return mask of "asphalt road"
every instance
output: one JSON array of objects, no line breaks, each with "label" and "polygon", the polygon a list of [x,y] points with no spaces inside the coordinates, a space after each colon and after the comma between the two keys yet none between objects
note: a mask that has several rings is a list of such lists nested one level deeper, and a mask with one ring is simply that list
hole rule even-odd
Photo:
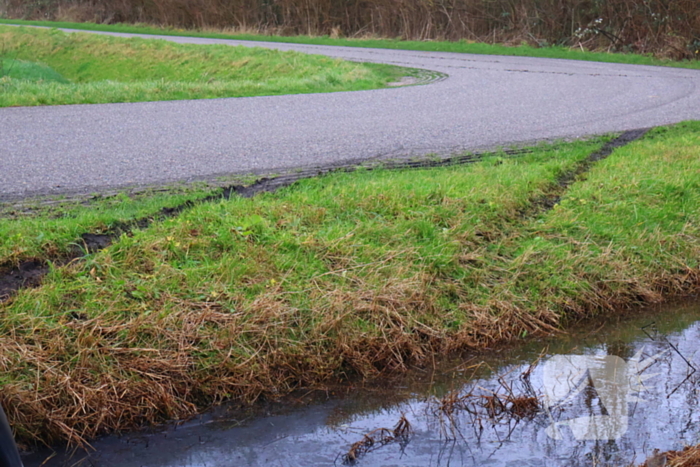
[{"label": "asphalt road", "polygon": [[563,60],[233,41],[163,36],[166,40],[202,44],[225,43],[316,53],[359,61],[380,62],[447,73],[448,78],[426,85],[341,93],[117,104],[52,106],[0,109],[0,199],[14,199],[43,194],[86,193],[127,186],[160,185],[178,181],[209,179],[229,174],[278,172],[287,169],[379,158],[415,157],[431,153],[448,154],[464,150],[478,150],[545,139],[566,138],[700,119],[700,71],[679,69]]}]

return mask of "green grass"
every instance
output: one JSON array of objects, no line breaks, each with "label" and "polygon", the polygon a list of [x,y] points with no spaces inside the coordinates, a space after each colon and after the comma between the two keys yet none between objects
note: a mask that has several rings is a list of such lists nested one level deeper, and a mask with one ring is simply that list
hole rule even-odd
[{"label": "green grass", "polygon": [[697,280],[700,269],[700,145],[700,123],[695,122],[654,130],[644,140],[616,151],[614,156],[598,164],[585,181],[574,185],[559,205],[549,214],[532,225],[529,237],[510,247],[509,252],[523,258],[522,267],[513,271],[518,280],[513,282],[513,288],[526,295],[533,307],[556,304],[560,311],[581,311],[591,308],[591,302],[608,311],[628,304],[630,300],[654,301],[675,290],[680,290]]},{"label": "green grass", "polygon": [[644,55],[585,51],[577,49],[557,46],[537,47],[522,45],[513,47],[509,46],[463,41],[409,41],[394,39],[361,39],[297,36],[276,36],[190,30],[155,27],[150,25],[115,24],[109,25],[103,24],[0,19],[0,23],[44,26],[62,28],[131,33],[199,37],[293,43],[358,47],[466,53],[496,55],[525,56],[646,65],[667,66],[700,69],[700,60],[684,61],[663,60]]},{"label": "green grass", "polygon": [[81,236],[86,233],[100,234],[125,229],[139,220],[157,218],[162,210],[175,208],[185,203],[194,202],[216,194],[218,189],[202,188],[173,189],[158,193],[144,192],[129,196],[123,193],[114,196],[100,197],[82,202],[56,200],[49,204],[44,200],[18,206],[11,203],[0,204],[0,250],[0,265],[15,265],[34,258],[58,258],[67,256],[73,247],[81,246]]},{"label": "green grass", "polygon": [[[11,204],[0,206],[0,238],[11,239],[0,244],[0,264],[16,264],[34,258],[55,257],[67,253],[71,245],[77,243],[83,233],[99,233],[113,230],[115,226],[126,225],[138,219],[153,216],[164,208],[172,208],[190,200],[195,201],[213,193],[209,188],[188,192],[168,192],[150,196],[146,193],[135,197],[120,195],[103,199],[98,199],[82,204],[68,202],[45,206],[38,204],[16,208]],[[475,170],[471,165],[449,169],[420,171],[366,171],[362,177],[355,173],[322,178],[320,182],[307,180],[299,183],[322,187],[329,180],[333,180],[337,191],[343,191],[345,184],[356,185],[355,180],[365,178],[372,181],[365,191],[353,195],[351,202],[361,202],[360,198],[375,199],[370,193],[375,183],[391,183],[391,188],[409,193],[416,186],[431,190],[431,184],[413,181],[417,173],[419,179],[425,178],[444,177],[449,172],[453,172],[442,184],[454,183],[464,176],[464,172],[471,173]],[[572,157],[581,158],[599,143],[579,143],[580,149],[574,152],[567,143],[565,151],[556,146],[548,147],[540,151],[548,156],[548,170],[558,173],[573,164]],[[550,172],[546,181],[537,180],[542,174],[532,168],[532,173],[521,174],[516,177],[529,177],[519,185],[521,190],[528,189],[523,183],[531,182],[548,183],[556,175]],[[524,158],[508,160],[514,172],[528,165],[532,155]],[[350,206],[343,206],[339,212],[334,212],[333,216],[355,216],[352,210],[347,213],[342,212]],[[298,200],[298,204],[315,203],[328,194],[322,193],[316,199]],[[239,200],[242,204],[241,209],[247,209],[258,201]],[[412,195],[412,203],[421,203],[421,192]],[[568,155],[565,159],[558,161],[556,157],[564,152]],[[514,192],[507,195],[523,198],[522,193]],[[386,182],[376,182],[381,172]],[[496,158],[494,163],[501,163],[506,159]],[[508,189],[510,182],[497,190]],[[491,162],[478,165],[488,168]],[[484,179],[483,188],[490,183]],[[488,211],[492,206],[481,206]],[[480,216],[478,212],[474,210],[473,215]],[[335,198],[337,193],[330,193]]]},{"label": "green grass", "polygon": [[[539,147],[523,157],[493,156],[471,165],[415,170],[362,170],[305,180],[271,194],[198,204],[179,215],[125,235],[107,249],[51,271],[39,288],[23,290],[2,306],[0,337],[0,365],[4,386],[0,396],[23,440],[72,440],[173,417],[182,417],[227,397],[247,401],[334,379],[360,375],[368,377],[430,359],[432,354],[481,347],[559,327],[565,321],[643,303],[695,289],[700,282],[700,121],[654,130],[643,139],[617,150],[564,191],[557,181],[604,143],[604,139]],[[72,222],[68,216],[54,220],[42,213],[40,227],[51,240],[31,238],[33,219],[3,220],[4,233],[26,239],[23,249],[36,252],[51,251],[94,223],[87,221],[69,235],[50,227],[53,222]],[[563,195],[558,205],[545,211],[537,201],[550,195]]]},{"label": "green grass", "polygon": [[292,52],[282,52],[258,48],[177,44],[161,40],[129,39],[83,34],[67,34],[57,30],[51,30],[2,26],[0,30],[0,50],[2,57],[0,72],[0,106],[72,104],[213,98],[356,90],[379,88],[412,71],[392,66],[354,63],[325,57]]},{"label": "green grass", "polygon": [[70,82],[64,77],[53,69],[45,65],[33,62],[21,60],[2,58],[0,61],[0,76],[5,77],[11,80],[24,80],[31,83],[42,82],[54,82],[64,84]]}]

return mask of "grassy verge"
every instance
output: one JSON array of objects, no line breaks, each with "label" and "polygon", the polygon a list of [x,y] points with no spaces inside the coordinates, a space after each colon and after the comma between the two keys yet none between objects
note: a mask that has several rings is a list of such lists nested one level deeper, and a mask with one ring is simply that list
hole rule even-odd
[{"label": "grassy verge", "polygon": [[0,399],[23,441],[72,441],[169,418],[184,417],[209,404],[230,398],[247,401],[334,379],[375,375],[427,360],[435,353],[481,347],[558,327],[568,320],[660,299],[667,294],[692,290],[700,281],[700,156],[700,122],[653,130],[644,139],[617,150],[571,186],[553,209],[545,210],[538,201],[562,190],[557,182],[603,143],[599,140],[538,149],[519,158],[492,157],[473,165],[418,170],[345,172],[303,181],[272,194],[199,204],[179,215],[123,236],[109,248],[68,265],[54,268],[39,288],[24,290],[0,306]]},{"label": "grassy verge", "polygon": [[12,266],[28,260],[49,258],[54,259],[65,257],[76,246],[81,246],[81,236],[88,233],[97,234],[109,233],[130,228],[131,226],[144,220],[158,218],[163,213],[188,203],[194,203],[216,194],[218,190],[203,187],[193,188],[172,189],[159,193],[145,192],[130,196],[123,193],[113,196],[89,200],[82,203],[57,200],[50,204],[43,201],[19,206],[9,203],[0,206],[0,254],[0,266]]},{"label": "grassy verge", "polygon": [[585,51],[578,49],[558,46],[534,47],[528,45],[512,46],[465,41],[450,42],[446,41],[410,41],[381,38],[360,39],[299,36],[276,36],[249,34],[223,31],[199,31],[157,27],[152,25],[75,23],[69,22],[33,21],[6,19],[0,19],[0,23],[11,24],[18,24],[89,30],[131,33],[216,38],[276,42],[280,42],[357,47],[449,52],[479,54],[538,57],[646,65],[667,66],[700,69],[700,60],[678,61],[659,59],[644,55]]},{"label": "grassy verge", "polygon": [[411,71],[392,66],[354,63],[325,57],[292,52],[282,52],[258,48],[177,44],[159,40],[129,39],[83,34],[68,34],[54,30],[0,26],[0,106],[75,104],[212,98],[358,90],[379,88]]}]

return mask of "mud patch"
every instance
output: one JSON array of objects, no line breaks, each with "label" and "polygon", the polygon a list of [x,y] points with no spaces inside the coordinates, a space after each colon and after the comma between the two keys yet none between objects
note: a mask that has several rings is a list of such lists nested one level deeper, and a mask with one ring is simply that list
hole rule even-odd
[{"label": "mud patch", "polygon": [[13,293],[22,288],[38,286],[42,279],[48,272],[50,268],[48,264],[37,260],[32,260],[21,263],[18,267],[10,268],[0,269],[0,302],[8,299]]},{"label": "mud patch", "polygon": [[110,246],[113,240],[113,235],[107,234],[98,234],[86,233],[81,236],[85,251],[90,253],[95,252]]}]

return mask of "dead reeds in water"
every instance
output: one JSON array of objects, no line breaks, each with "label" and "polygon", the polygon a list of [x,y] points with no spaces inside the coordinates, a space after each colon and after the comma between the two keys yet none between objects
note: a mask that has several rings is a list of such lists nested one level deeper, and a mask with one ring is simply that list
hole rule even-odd
[{"label": "dead reeds in water", "polygon": [[530,376],[534,363],[518,377],[523,388],[519,390],[514,389],[514,384],[506,380],[505,376],[498,377],[499,388],[495,390],[484,388],[477,386],[465,391],[452,391],[435,402],[433,413],[439,420],[442,435],[448,439],[456,439],[460,433],[457,415],[461,412],[467,414],[470,423],[480,434],[486,421],[494,425],[516,423],[523,419],[531,420],[542,411],[541,395],[536,394],[529,381]]},{"label": "dead reeds in water", "polygon": [[700,445],[688,446],[682,450],[661,452],[658,449],[654,451],[653,455],[643,464],[639,467],[700,467]]},{"label": "dead reeds in water", "polygon": [[403,444],[407,443],[412,430],[410,423],[403,414],[396,425],[392,430],[385,428],[379,428],[368,433],[359,441],[353,444],[348,451],[343,457],[343,463],[347,465],[353,465],[359,457],[373,450],[393,442],[398,442]]}]

